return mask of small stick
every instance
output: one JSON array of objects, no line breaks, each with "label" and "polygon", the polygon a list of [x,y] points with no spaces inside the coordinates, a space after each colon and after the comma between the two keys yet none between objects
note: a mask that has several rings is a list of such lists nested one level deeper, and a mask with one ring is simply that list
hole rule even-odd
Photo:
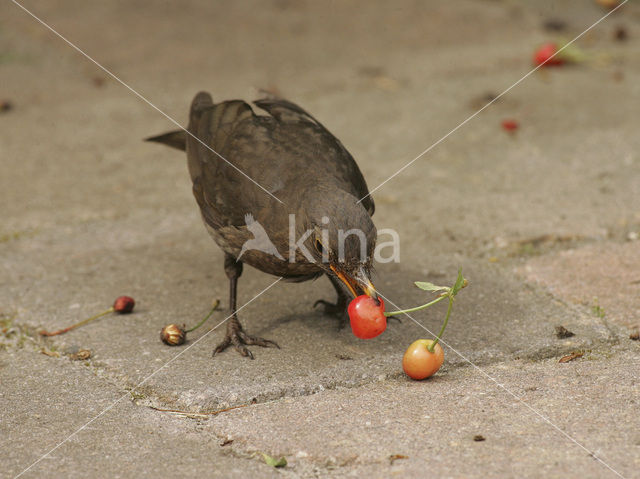
[{"label": "small stick", "polygon": [[165,409],[152,406],[149,407],[160,412],[164,412],[175,413],[186,415],[190,415],[197,416],[195,415],[206,416],[211,416],[230,411],[235,409],[247,407],[253,404],[244,404],[242,405],[234,406],[226,408],[211,412],[204,412],[204,413],[184,411],[180,410],[169,409]]}]

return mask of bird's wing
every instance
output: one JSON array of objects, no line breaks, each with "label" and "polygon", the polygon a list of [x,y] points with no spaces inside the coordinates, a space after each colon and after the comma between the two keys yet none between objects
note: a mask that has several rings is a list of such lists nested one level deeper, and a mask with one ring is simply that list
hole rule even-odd
[{"label": "bird's wing", "polygon": [[206,224],[215,229],[218,229],[224,226],[226,222],[223,220],[223,216],[220,211],[216,208],[215,204],[206,197],[204,188],[202,184],[201,178],[197,177],[193,182],[193,186],[192,191],[194,196],[201,211],[202,217]]},{"label": "bird's wing", "polygon": [[310,114],[297,105],[284,99],[274,98],[266,98],[252,102],[257,106],[267,112],[278,121],[283,122],[293,122],[306,121],[311,122],[323,128],[325,127]]},{"label": "bird's wing", "polygon": [[335,170],[341,178],[350,182],[354,193],[359,199],[363,197],[362,204],[371,216],[375,210],[375,205],[373,199],[369,194],[366,182],[357,164],[351,155],[337,138],[333,135],[315,118],[296,104],[283,99],[262,99],[253,102],[254,104],[271,115],[277,122],[291,126],[303,124],[310,126],[315,136],[319,137],[319,144],[328,145],[336,150],[338,154],[325,156],[325,160],[334,162]]},{"label": "bird's wing", "polygon": [[[245,215],[250,212],[264,227],[279,231],[282,221],[284,230],[288,227],[288,217],[276,213],[279,204],[263,190],[274,194],[290,207],[300,201],[305,185],[323,179],[359,198],[364,197],[368,192],[365,181],[356,163],[341,143],[316,120],[294,104],[282,100],[259,102],[261,106],[270,116],[256,115],[245,101],[233,100],[215,104],[207,93],[199,93],[191,104],[189,131],[201,141],[188,135],[186,144],[189,169],[194,186],[194,193],[207,223],[216,228],[227,226],[245,226]],[[361,202],[371,215],[374,210],[373,200],[369,196]]]},{"label": "bird's wing", "polygon": [[245,214],[250,213],[256,216],[256,211],[244,207],[244,205],[260,205],[269,199],[266,193],[253,186],[248,178],[258,176],[259,171],[249,171],[248,165],[243,163],[243,154],[234,150],[229,144],[233,139],[237,126],[255,116],[251,108],[247,103],[237,100],[214,104],[209,94],[201,91],[193,100],[190,112],[189,131],[199,139],[187,136],[186,146],[189,170],[194,187],[193,191],[206,223],[215,228],[226,226],[245,226]]}]

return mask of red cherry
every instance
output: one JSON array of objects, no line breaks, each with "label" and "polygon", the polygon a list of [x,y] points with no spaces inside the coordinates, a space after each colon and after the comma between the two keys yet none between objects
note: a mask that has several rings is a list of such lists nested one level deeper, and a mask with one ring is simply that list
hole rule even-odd
[{"label": "red cherry", "polygon": [[133,310],[135,303],[134,299],[130,297],[126,296],[119,296],[115,301],[113,305],[113,310],[118,313],[123,314],[129,313]]},{"label": "red cherry", "polygon": [[377,300],[367,295],[361,295],[350,302],[348,309],[348,313],[352,330],[355,336],[362,339],[371,339],[381,334],[386,329],[387,321],[384,315],[384,302],[381,298]]},{"label": "red cherry", "polygon": [[547,66],[559,66],[564,64],[564,59],[558,56],[552,57],[558,50],[558,46],[554,43],[545,43],[536,50],[534,54],[534,65],[538,66],[542,65],[546,67]]}]

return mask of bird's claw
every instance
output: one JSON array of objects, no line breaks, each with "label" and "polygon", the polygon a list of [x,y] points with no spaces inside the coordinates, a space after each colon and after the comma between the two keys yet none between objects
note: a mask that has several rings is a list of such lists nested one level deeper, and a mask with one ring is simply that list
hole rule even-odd
[{"label": "bird's claw", "polygon": [[244,331],[240,330],[226,335],[224,339],[214,350],[212,356],[215,356],[231,345],[244,357],[249,357],[250,359],[254,359],[252,352],[245,346],[250,345],[255,345],[263,347],[275,347],[280,349],[279,345],[275,342],[267,339],[248,335]]}]

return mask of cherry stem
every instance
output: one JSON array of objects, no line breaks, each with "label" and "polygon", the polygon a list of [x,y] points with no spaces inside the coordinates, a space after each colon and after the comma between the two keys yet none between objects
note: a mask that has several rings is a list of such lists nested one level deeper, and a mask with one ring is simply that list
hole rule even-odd
[{"label": "cherry stem", "polygon": [[433,353],[436,345],[439,341],[443,334],[447,325],[451,314],[454,298],[453,294],[448,294],[450,295],[444,296],[449,298],[449,303],[445,319],[442,326],[440,331],[436,337],[427,348],[429,352]]},{"label": "cherry stem", "polygon": [[424,309],[445,299],[449,300],[447,312],[443,324],[439,333],[427,348],[429,352],[434,353],[434,349],[444,332],[448,323],[452,310],[454,299],[458,292],[467,286],[468,282],[462,275],[462,269],[460,268],[458,272],[458,276],[454,285],[450,288],[439,288],[446,291],[442,292],[438,298],[426,304],[408,309],[382,313],[387,317],[399,314],[404,314]]},{"label": "cherry stem", "polygon": [[213,304],[212,308],[205,318],[198,323],[197,325],[192,328],[186,330],[185,332],[189,333],[197,329],[201,326],[210,318],[213,313],[218,307],[220,303],[219,299],[216,299]]},{"label": "cherry stem", "polygon": [[418,311],[424,309],[433,305],[447,298],[449,296],[445,294],[445,295],[438,298],[430,302],[423,305],[412,308],[401,310],[389,312],[385,312],[384,315],[386,317]]},{"label": "cherry stem", "polygon": [[48,337],[63,334],[76,328],[84,325],[94,320],[111,313],[115,311],[114,307],[112,307],[107,310],[93,316],[89,318],[72,325],[72,326],[52,332],[44,331],[40,331],[39,335]]}]

